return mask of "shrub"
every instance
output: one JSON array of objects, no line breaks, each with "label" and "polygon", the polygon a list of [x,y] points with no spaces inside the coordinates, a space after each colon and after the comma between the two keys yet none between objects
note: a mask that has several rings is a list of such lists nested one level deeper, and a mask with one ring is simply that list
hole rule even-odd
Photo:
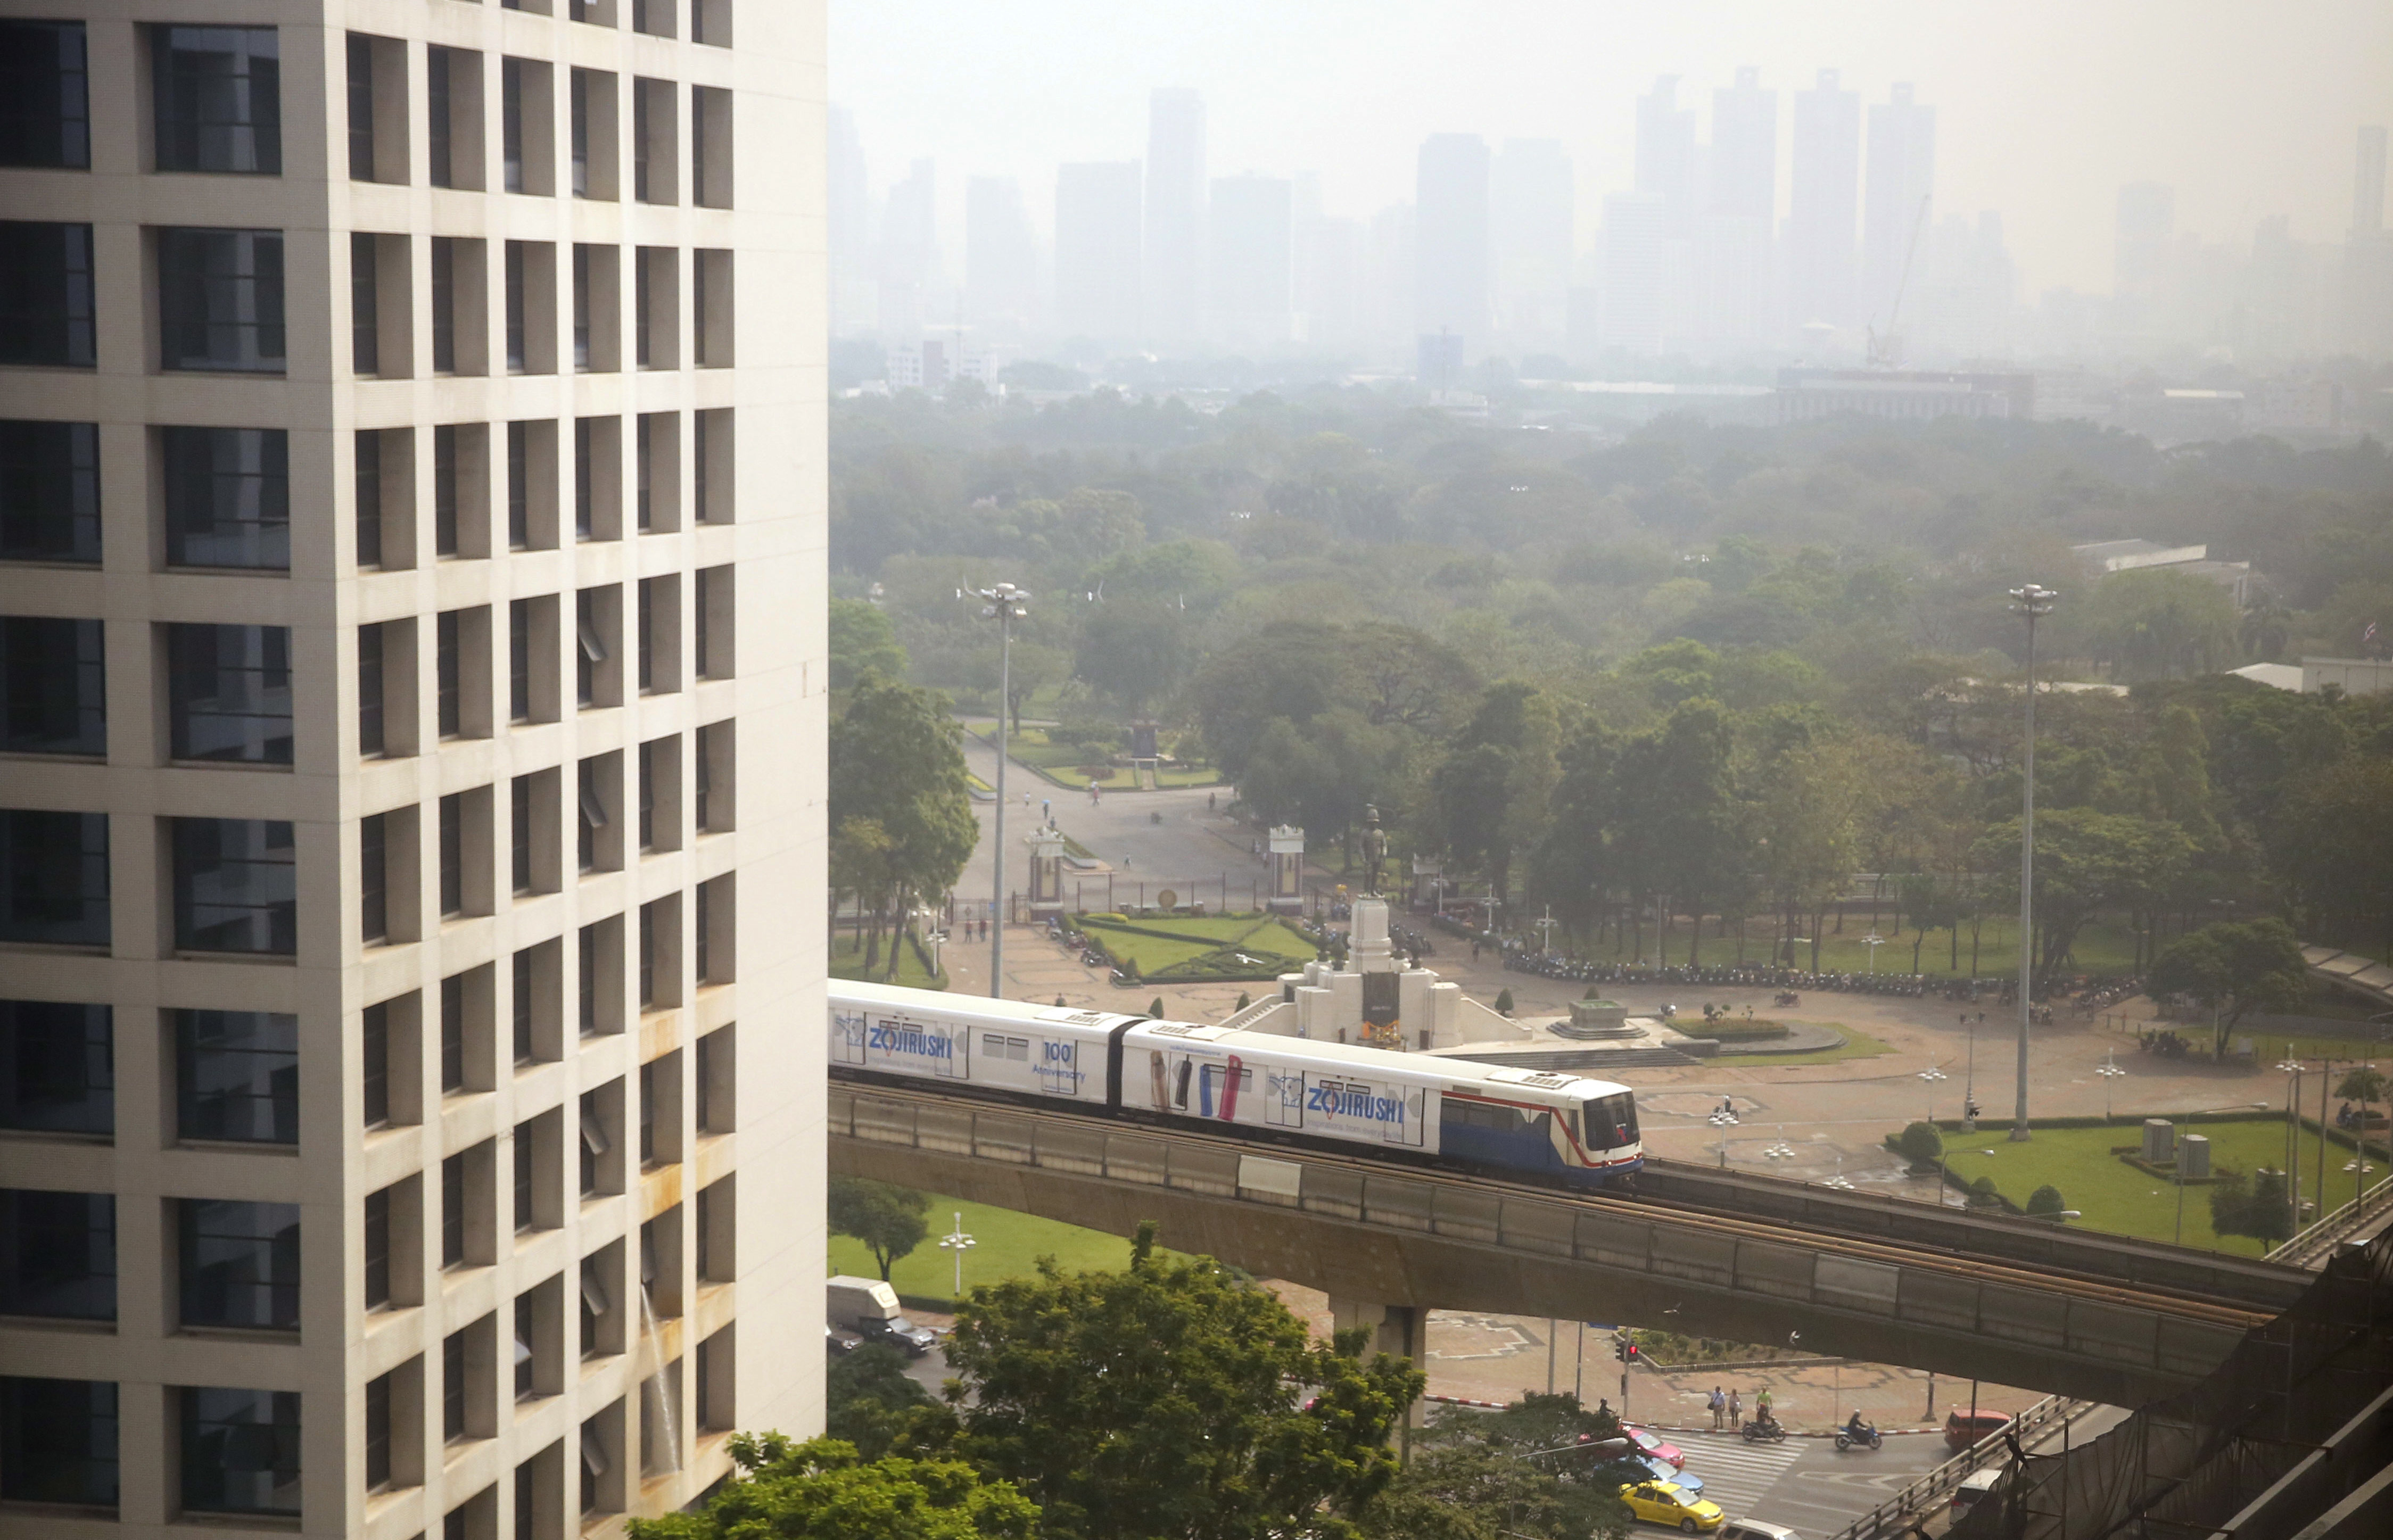
[{"label": "shrub", "polygon": [[2031,1217],[2059,1217],[2067,1207],[2060,1192],[2049,1183],[2036,1188],[2028,1200],[2025,1212]]},{"label": "shrub", "polygon": [[1235,1010],[1242,1011],[1249,1008],[1251,1004],[1250,997],[1247,991],[1242,990],[1238,997]]},{"label": "shrub", "polygon": [[1977,1179],[1969,1187],[1971,1204],[1979,1206],[1994,1206],[2000,1202],[1995,1183],[1990,1174]]},{"label": "shrub", "polygon": [[1509,1018],[1514,1011],[1514,1000],[1510,990],[1507,987],[1500,991],[1495,1002],[1495,1011]]},{"label": "shrub", "polygon": [[1905,1127],[1896,1147],[1916,1168],[1933,1166],[1942,1154],[1942,1141],[1940,1133],[1932,1124],[1923,1121],[1916,1121]]},{"label": "shrub", "polygon": [[1159,1020],[1164,1016],[1164,1003],[1160,996],[1152,998],[1146,1013],[1150,1018]]}]

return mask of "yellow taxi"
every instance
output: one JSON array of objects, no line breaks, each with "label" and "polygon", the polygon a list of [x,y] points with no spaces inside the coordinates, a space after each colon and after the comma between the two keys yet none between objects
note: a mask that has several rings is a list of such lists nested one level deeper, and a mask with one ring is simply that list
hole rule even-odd
[{"label": "yellow taxi", "polygon": [[1725,1513],[1716,1503],[1693,1496],[1674,1482],[1655,1480],[1621,1486],[1620,1494],[1638,1520],[1675,1527],[1690,1534],[1719,1529]]}]

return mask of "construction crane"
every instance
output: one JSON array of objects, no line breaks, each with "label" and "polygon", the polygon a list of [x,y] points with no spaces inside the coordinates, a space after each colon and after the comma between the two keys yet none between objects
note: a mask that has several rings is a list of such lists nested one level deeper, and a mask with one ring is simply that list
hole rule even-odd
[{"label": "construction crane", "polygon": [[1884,333],[1879,333],[1875,327],[1865,328],[1867,365],[1872,368],[1893,369],[1902,362],[1903,340],[1898,326],[1901,306],[1908,285],[1919,243],[1930,208],[1932,194],[1923,194],[1907,248],[1905,260]]}]

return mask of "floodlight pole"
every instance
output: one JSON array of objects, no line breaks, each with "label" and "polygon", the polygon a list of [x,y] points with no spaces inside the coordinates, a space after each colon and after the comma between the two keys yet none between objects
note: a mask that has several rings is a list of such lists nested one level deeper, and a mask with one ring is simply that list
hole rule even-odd
[{"label": "floodlight pole", "polygon": [[2028,1123],[2029,1046],[2033,1010],[2033,953],[2032,944],[2033,845],[2034,737],[2034,644],[2036,620],[2050,613],[2058,594],[2032,582],[2010,592],[2012,610],[2024,618],[2027,631],[2020,881],[2019,1018],[2015,1116],[2009,1140],[2023,1142],[2031,1138]]},{"label": "floodlight pole", "polygon": [[995,813],[993,831],[993,896],[991,920],[991,972],[989,996],[1003,998],[1002,958],[1005,893],[1003,873],[1005,848],[1007,730],[1010,698],[1011,620],[1027,616],[1026,602],[1031,594],[1009,582],[1000,582],[988,589],[972,591],[986,601],[982,618],[997,620],[1000,630],[1000,682],[997,716],[997,764],[995,783]]}]

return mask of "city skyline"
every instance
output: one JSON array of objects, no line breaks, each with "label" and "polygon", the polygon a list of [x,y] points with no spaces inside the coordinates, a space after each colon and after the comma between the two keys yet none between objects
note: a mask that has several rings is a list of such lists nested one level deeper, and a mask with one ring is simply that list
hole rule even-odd
[{"label": "city skyline", "polygon": [[[1635,189],[1635,103],[1660,75],[1676,75],[1706,145],[1721,132],[1709,93],[1728,97],[1745,69],[1772,98],[1774,222],[1789,217],[1798,134],[1793,98],[1831,69],[1868,112],[1905,82],[1937,112],[1937,216],[2001,215],[2025,298],[2057,288],[2109,293],[2117,189],[2139,181],[2177,188],[2177,229],[2214,241],[2247,243],[2263,221],[2282,215],[2295,241],[2340,241],[2351,210],[2353,130],[2383,120],[2393,98],[2393,19],[2351,3],[2266,20],[2230,7],[2197,7],[2158,33],[2131,19],[2032,5],[1951,30],[1918,13],[1854,1],[1808,8],[1801,24],[1746,4],[1712,4],[1664,18],[1496,4],[1475,27],[1423,7],[1396,7],[1363,28],[1343,0],[1288,16],[1234,2],[1223,25],[1183,38],[1159,18],[1100,13],[1078,0],[1040,0],[1042,50],[1020,55],[995,29],[1022,23],[974,15],[946,0],[899,0],[870,11],[833,8],[831,96],[855,112],[882,187],[910,159],[932,154],[952,162],[943,219],[961,224],[962,178],[979,174],[1015,176],[1036,225],[1049,223],[1057,163],[1143,158],[1153,88],[1187,87],[1203,96],[1210,175],[1315,176],[1327,214],[1368,220],[1411,196],[1416,150],[1434,133],[1557,140],[1576,169],[1579,254],[1593,252],[1604,198]],[[1535,25],[1548,41],[1515,57],[1497,42]],[[1419,88],[1386,91],[1392,74]]]}]

